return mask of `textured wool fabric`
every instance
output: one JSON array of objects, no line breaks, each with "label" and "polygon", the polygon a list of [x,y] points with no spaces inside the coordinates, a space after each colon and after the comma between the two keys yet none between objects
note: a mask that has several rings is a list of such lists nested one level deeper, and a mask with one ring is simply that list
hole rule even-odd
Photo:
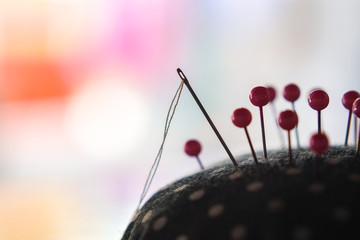
[{"label": "textured wool fabric", "polygon": [[301,149],[293,150],[294,163],[290,167],[287,151],[269,152],[269,161],[259,158],[259,164],[255,164],[251,156],[247,155],[237,158],[239,165],[236,171],[230,160],[225,161],[216,166],[179,180],[167,186],[152,196],[137,214],[129,225],[122,239],[126,240],[151,239],[174,239],[178,240],[209,239],[360,239],[360,230],[358,226],[360,222],[360,159],[355,159],[355,152],[354,147],[331,147],[327,153],[320,157],[316,157],[308,150]]}]

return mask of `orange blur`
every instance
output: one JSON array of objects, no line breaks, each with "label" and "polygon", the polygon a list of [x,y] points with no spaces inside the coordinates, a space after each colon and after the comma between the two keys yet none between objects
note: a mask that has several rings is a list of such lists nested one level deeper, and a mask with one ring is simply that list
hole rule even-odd
[{"label": "orange blur", "polygon": [[69,95],[69,87],[57,66],[55,64],[48,61],[36,61],[32,60],[30,61],[10,61],[0,64],[0,82],[1,100],[6,101],[31,100],[47,98],[62,97]]}]

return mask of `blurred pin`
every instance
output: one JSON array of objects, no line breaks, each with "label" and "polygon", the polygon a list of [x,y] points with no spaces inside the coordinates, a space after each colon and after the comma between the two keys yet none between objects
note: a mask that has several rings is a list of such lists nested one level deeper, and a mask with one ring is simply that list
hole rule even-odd
[{"label": "blurred pin", "polygon": [[[345,142],[345,144],[343,145],[347,146],[348,144],[348,138],[350,129],[352,114],[352,109],[354,101],[359,97],[360,97],[360,95],[358,92],[354,91],[349,91],[345,93],[342,98],[342,102],[345,108],[349,110],[349,114],[348,119],[346,131]],[[356,122],[355,121],[355,126],[357,126]],[[355,139],[355,143],[356,145],[356,141]],[[356,130],[356,133],[355,134],[358,132]],[[354,128],[356,129],[356,127]]]},{"label": "blurred pin", "polygon": [[234,125],[240,128],[244,128],[249,144],[255,163],[258,164],[258,162],[255,151],[254,150],[249,134],[247,130],[247,126],[251,123],[252,119],[252,116],[249,110],[245,108],[239,108],[234,111],[231,118]]},{"label": "blurred pin", "polygon": [[295,128],[298,123],[298,119],[297,115],[294,111],[288,110],[287,110],[280,113],[278,119],[279,126],[285,130],[287,130],[288,136],[288,143],[289,161],[291,165],[292,163],[292,157],[291,140],[290,131]]},{"label": "blurred pin", "polygon": [[317,134],[313,134],[310,139],[310,144],[309,148],[314,152],[317,157],[318,157],[325,152],[329,147],[329,141],[326,135],[322,133],[315,133]]},{"label": "blurred pin", "polygon": [[201,169],[203,170],[205,169],[199,157],[199,153],[201,152],[201,144],[196,140],[191,140],[187,141],[184,147],[184,150],[187,155],[191,156],[196,158],[199,164]]},{"label": "blurred pin", "polygon": [[260,86],[259,86],[252,89],[249,95],[249,98],[252,104],[258,107],[259,107],[262,133],[263,148],[264,156],[265,159],[269,159],[267,157],[266,143],[265,130],[263,112],[263,108],[261,108],[269,103],[269,96],[267,88]]},{"label": "blurred pin", "polygon": [[308,98],[308,102],[311,108],[312,108],[318,112],[318,132],[320,135],[321,131],[321,110],[325,109],[328,106],[329,102],[329,98],[326,92],[317,88],[310,93]]},{"label": "blurred pin", "polygon": [[185,75],[179,67],[177,70],[178,74],[184,83],[186,85],[197,104],[206,118],[208,122],[217,136],[219,140],[223,146],[229,157],[233,163],[234,167],[237,168],[238,164],[232,154],[228,147],[215,126],[204,108],[201,103],[197,96],[193,90],[188,80]]},{"label": "blurred pin", "polygon": [[354,145],[356,146],[358,143],[358,134],[357,136],[358,130],[358,120],[355,114],[354,115]]},{"label": "blurred pin", "polygon": [[285,148],[285,142],[283,136],[283,135],[280,128],[278,124],[277,117],[277,112],[276,107],[274,103],[274,101],[276,97],[276,91],[274,87],[270,86],[268,86],[267,89],[268,89],[269,97],[270,104],[273,116],[274,120],[275,118],[275,123],[277,127],[278,133],[281,143],[282,148]]},{"label": "blurred pin", "polygon": [[[358,118],[360,118],[360,97],[356,99],[353,104],[352,110],[357,117]],[[356,157],[359,157],[360,143],[360,125],[359,128],[358,141],[356,153]]]},{"label": "blurred pin", "polygon": [[[290,102],[291,102],[293,111],[296,113],[295,106],[295,101],[299,98],[300,94],[300,88],[295,84],[291,83],[291,84],[286,85],[283,91],[283,95],[286,100]],[[300,148],[300,143],[298,129],[298,125],[296,125],[296,127],[295,132],[296,130],[297,147]]]}]

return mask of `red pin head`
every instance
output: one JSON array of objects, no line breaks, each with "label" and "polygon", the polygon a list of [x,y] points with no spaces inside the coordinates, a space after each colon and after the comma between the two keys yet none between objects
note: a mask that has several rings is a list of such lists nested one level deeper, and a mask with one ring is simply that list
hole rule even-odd
[{"label": "red pin head", "polygon": [[311,108],[312,108],[315,110],[320,111],[324,109],[328,106],[329,102],[329,98],[328,94],[324,91],[319,89],[315,89],[310,93],[308,98],[308,102]]},{"label": "red pin head", "polygon": [[329,147],[329,143],[328,139],[326,135],[322,133],[317,133],[313,135],[312,134],[310,141],[310,148],[316,155],[320,155],[325,152],[328,148]]},{"label": "red pin head", "polygon": [[286,100],[291,102],[295,102],[299,97],[300,95],[300,91],[299,87],[295,84],[289,84],[284,88],[283,93],[283,95]]},{"label": "red pin head", "polygon": [[268,91],[269,101],[272,102],[275,100],[276,96],[276,91],[274,87],[270,86],[267,87]]},{"label": "red pin head", "polygon": [[352,110],[353,104],[354,103],[356,99],[360,97],[360,94],[356,91],[349,91],[347,92],[343,95],[342,102],[345,108],[349,110]]},{"label": "red pin head", "polygon": [[360,97],[356,99],[353,104],[352,109],[353,113],[359,118],[360,118]]},{"label": "red pin head", "polygon": [[280,113],[278,119],[278,123],[279,125],[282,129],[290,131],[291,129],[295,128],[298,123],[298,118],[297,114],[293,111],[289,110],[287,110]]},{"label": "red pin head", "polygon": [[267,88],[260,86],[259,86],[252,89],[249,95],[249,98],[252,104],[256,106],[260,107],[264,106],[268,104],[270,99],[269,97],[269,93]]},{"label": "red pin head", "polygon": [[196,140],[191,140],[187,141],[184,147],[184,150],[187,155],[192,156],[198,156],[201,151],[201,144]]},{"label": "red pin head", "polygon": [[249,110],[245,108],[237,108],[233,113],[231,118],[234,125],[241,128],[244,128],[248,126],[252,120],[252,116]]}]

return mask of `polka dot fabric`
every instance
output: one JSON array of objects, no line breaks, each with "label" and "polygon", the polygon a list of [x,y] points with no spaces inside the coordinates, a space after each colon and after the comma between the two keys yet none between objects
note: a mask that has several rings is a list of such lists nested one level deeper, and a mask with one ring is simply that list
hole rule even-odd
[{"label": "polka dot fabric", "polygon": [[135,216],[125,232],[122,240],[159,239],[163,240],[170,239],[189,240],[202,239],[360,239],[360,231],[358,227],[360,216],[360,159],[355,159],[355,152],[353,147],[331,147],[327,153],[319,158],[315,156],[308,150],[298,149],[293,152],[293,165],[289,166],[287,151],[275,152],[270,152],[268,162],[261,158],[257,166],[249,155],[237,159],[239,165],[238,170],[234,171],[234,166],[227,160],[222,164],[179,180],[156,193]]}]

